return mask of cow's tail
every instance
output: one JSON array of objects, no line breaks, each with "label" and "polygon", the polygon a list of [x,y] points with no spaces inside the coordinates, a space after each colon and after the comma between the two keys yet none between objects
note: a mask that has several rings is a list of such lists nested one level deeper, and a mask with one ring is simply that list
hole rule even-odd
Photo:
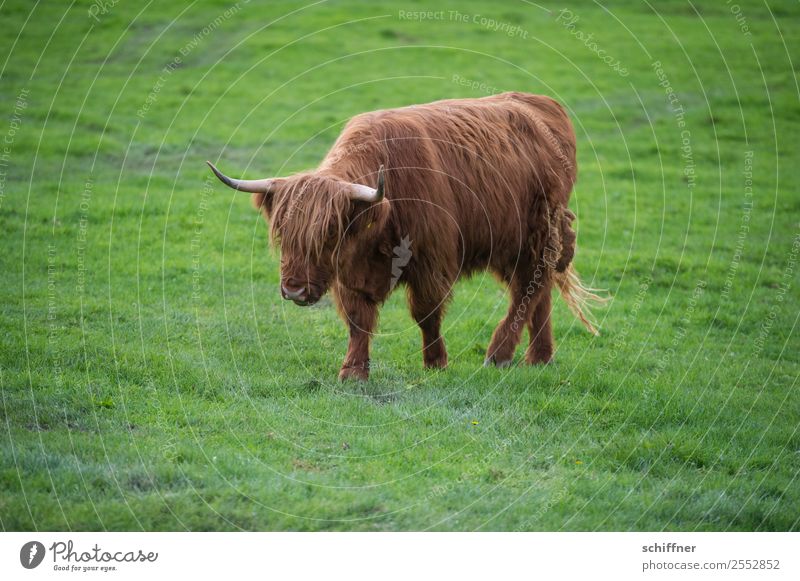
[{"label": "cow's tail", "polygon": [[607,303],[609,298],[601,294],[603,290],[584,286],[572,264],[569,264],[565,270],[561,272],[553,271],[553,278],[562,296],[571,312],[581,321],[588,331],[595,335],[599,334],[590,309],[593,306],[601,306]]}]

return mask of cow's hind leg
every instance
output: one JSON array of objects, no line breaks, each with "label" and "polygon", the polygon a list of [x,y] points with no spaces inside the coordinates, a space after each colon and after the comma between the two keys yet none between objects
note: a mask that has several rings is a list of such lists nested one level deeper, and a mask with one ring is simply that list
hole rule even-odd
[{"label": "cow's hind leg", "polygon": [[528,324],[530,342],[526,354],[526,362],[530,364],[541,364],[548,363],[553,357],[554,345],[551,322],[551,293],[552,285],[547,285],[547,288],[543,288],[540,298],[532,311]]},{"label": "cow's hind leg", "polygon": [[506,367],[512,363],[515,350],[520,341],[522,331],[531,318],[531,314],[549,286],[547,270],[543,269],[537,269],[530,273],[518,273],[511,280],[509,287],[511,298],[509,310],[506,316],[494,331],[487,353],[484,365],[494,364],[498,367]]},{"label": "cow's hind leg", "polygon": [[441,335],[441,321],[445,310],[447,297],[439,298],[429,297],[409,286],[408,297],[409,305],[412,316],[422,331],[424,367],[429,368],[445,368],[448,362],[444,339]]}]

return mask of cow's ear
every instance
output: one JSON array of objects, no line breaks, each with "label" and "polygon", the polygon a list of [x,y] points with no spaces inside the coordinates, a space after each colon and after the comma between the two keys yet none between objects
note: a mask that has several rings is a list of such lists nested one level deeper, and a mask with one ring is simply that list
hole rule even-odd
[{"label": "cow's ear", "polygon": [[266,192],[256,192],[251,195],[251,202],[254,208],[265,213],[268,218],[272,218],[274,207],[274,203],[276,199],[280,194],[282,188],[286,187],[287,183],[286,178],[275,178],[271,180],[271,188]]},{"label": "cow's ear", "polygon": [[254,208],[265,212],[269,216],[271,216],[275,194],[274,190],[267,193],[253,193],[251,196],[251,202]]},{"label": "cow's ear", "polygon": [[386,226],[388,217],[390,213],[390,204],[388,200],[384,199],[377,202],[366,202],[358,200],[351,200],[350,230],[357,235],[372,238],[380,236]]}]

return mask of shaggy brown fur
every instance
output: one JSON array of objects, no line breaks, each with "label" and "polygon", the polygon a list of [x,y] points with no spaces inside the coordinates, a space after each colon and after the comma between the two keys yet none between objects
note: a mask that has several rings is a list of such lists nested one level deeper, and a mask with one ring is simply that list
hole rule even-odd
[{"label": "shaggy brown fur", "polygon": [[[367,379],[369,370],[369,342],[377,324],[378,309],[394,287],[392,264],[403,238],[411,242],[411,258],[401,269],[400,282],[406,284],[410,311],[422,330],[424,366],[445,368],[448,358],[439,327],[454,285],[460,277],[488,268],[509,286],[511,298],[508,314],[495,329],[485,361],[502,367],[511,363],[524,326],[530,330],[527,363],[547,363],[553,355],[550,293],[554,284],[589,331],[596,332],[585,313],[586,302],[599,298],[582,286],[571,263],[575,251],[574,214],[566,207],[577,175],[575,134],[563,107],[548,97],[515,92],[477,99],[450,100],[357,115],[349,122],[317,170],[277,180],[268,194],[253,194],[253,203],[266,212],[274,239],[281,247],[282,292],[300,304],[311,304],[331,287],[339,312],[350,328],[350,344],[339,377]],[[382,164],[386,169],[386,199],[376,203],[353,201],[347,195],[348,182],[376,187],[377,171]]]}]

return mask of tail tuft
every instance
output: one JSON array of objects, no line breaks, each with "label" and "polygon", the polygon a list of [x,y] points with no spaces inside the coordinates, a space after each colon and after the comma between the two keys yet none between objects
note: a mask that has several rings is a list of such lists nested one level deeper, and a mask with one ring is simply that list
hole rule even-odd
[{"label": "tail tuft", "polygon": [[594,335],[599,335],[590,307],[594,306],[599,307],[603,306],[609,301],[609,297],[598,294],[606,292],[605,290],[592,288],[584,286],[571,263],[563,272],[553,272],[554,279],[562,296],[571,312],[580,320],[590,333]]}]

